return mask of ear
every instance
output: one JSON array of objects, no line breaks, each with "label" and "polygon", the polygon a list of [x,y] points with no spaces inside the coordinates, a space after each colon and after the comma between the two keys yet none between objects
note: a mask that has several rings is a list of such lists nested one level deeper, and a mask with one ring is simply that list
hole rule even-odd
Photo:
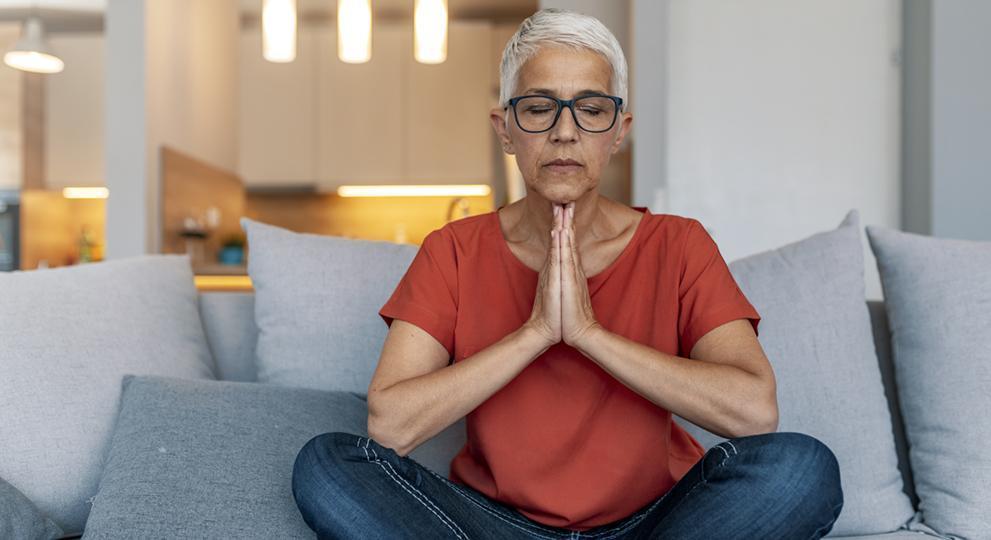
[{"label": "ear", "polygon": [[622,112],[618,121],[620,125],[618,134],[612,146],[611,154],[618,152],[624,139],[631,128],[632,120],[633,120],[632,113],[628,112]]},{"label": "ear", "polygon": [[509,112],[508,109],[496,108],[490,109],[490,120],[499,140],[504,152],[510,154],[514,154],[515,150],[510,136],[506,127],[506,116]]}]

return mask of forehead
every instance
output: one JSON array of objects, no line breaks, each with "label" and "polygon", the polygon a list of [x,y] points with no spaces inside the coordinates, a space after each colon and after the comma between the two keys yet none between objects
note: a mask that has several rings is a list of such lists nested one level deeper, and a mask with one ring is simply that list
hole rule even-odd
[{"label": "forehead", "polygon": [[521,67],[517,89],[521,92],[534,89],[547,89],[560,96],[587,90],[609,92],[612,70],[608,62],[602,55],[587,49],[573,49],[557,46],[543,46]]}]

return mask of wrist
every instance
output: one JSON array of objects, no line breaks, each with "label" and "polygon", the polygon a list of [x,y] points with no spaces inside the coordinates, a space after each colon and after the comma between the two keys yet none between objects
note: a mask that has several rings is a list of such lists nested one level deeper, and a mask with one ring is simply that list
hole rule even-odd
[{"label": "wrist", "polygon": [[525,323],[518,331],[520,338],[525,344],[527,351],[531,351],[534,357],[538,356],[547,350],[554,344],[538,330],[528,323]]},{"label": "wrist", "polygon": [[601,333],[607,331],[597,321],[584,329],[569,345],[577,349],[588,357],[588,347],[594,340],[598,338]]}]

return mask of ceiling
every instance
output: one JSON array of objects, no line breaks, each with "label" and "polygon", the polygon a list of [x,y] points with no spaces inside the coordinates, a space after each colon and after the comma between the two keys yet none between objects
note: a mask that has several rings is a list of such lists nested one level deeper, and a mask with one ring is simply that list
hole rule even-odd
[{"label": "ceiling", "polygon": [[13,21],[20,22],[32,15],[40,16],[47,32],[102,31],[103,25],[103,13],[105,9],[107,0],[0,0],[0,21]]},{"label": "ceiling", "polygon": [[[536,11],[539,0],[448,0],[449,15],[453,18],[473,18],[487,16],[493,16],[497,17],[504,14],[516,16],[522,13],[524,17]],[[374,14],[404,15],[411,18],[414,0],[372,0],[372,6]],[[298,9],[303,13],[332,14],[336,12],[337,0],[297,0]],[[262,0],[240,0],[241,7],[243,12],[257,15],[261,11]]]},{"label": "ceiling", "polygon": [[[103,31],[103,15],[108,0],[0,0],[0,21],[22,21],[31,14],[40,15],[48,32]],[[453,19],[479,19],[519,21],[538,9],[538,0],[448,0],[449,16]],[[407,19],[412,17],[414,0],[372,0],[374,16],[384,19]],[[336,12],[337,0],[297,0],[300,16],[304,19],[332,19]],[[240,4],[244,20],[257,19],[261,10],[262,0],[237,0]]]}]

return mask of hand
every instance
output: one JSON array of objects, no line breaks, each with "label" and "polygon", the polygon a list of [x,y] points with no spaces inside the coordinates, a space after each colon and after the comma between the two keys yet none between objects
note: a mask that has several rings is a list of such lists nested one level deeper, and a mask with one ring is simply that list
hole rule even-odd
[{"label": "hand", "polygon": [[560,211],[560,207],[554,204],[554,226],[550,232],[551,238],[551,246],[546,256],[544,264],[539,273],[536,293],[531,315],[525,325],[529,326],[544,338],[548,347],[561,341],[561,291],[560,268]]},{"label": "hand", "polygon": [[595,319],[588,292],[586,278],[582,269],[577,248],[572,240],[574,236],[573,217],[574,205],[573,201],[564,206],[554,205],[554,220],[551,232],[552,241],[544,265],[539,274],[534,304],[530,319],[525,323],[544,337],[549,346],[562,341],[573,346],[593,328],[600,326]]},{"label": "hand", "polygon": [[575,346],[592,330],[600,325],[596,320],[587,286],[587,280],[582,267],[577,246],[574,242],[575,232],[573,223],[574,201],[565,206],[562,228],[564,233],[561,238],[560,248],[561,292],[561,335],[565,343]]}]

